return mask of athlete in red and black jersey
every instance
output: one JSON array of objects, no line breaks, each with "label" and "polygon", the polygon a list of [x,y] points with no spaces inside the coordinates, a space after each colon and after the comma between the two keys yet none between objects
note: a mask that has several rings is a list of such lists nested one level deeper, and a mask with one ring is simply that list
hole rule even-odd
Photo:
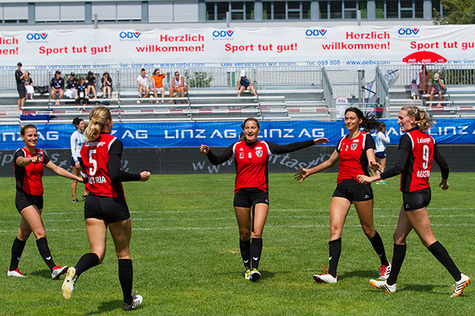
[{"label": "athlete in red and black jersey", "polygon": [[406,253],[406,238],[413,228],[418,235],[421,241],[452,275],[455,281],[452,297],[460,295],[465,287],[470,282],[470,278],[460,272],[444,247],[435,239],[426,207],[430,204],[431,194],[429,179],[433,160],[435,160],[441,169],[442,179],[439,185],[443,190],[447,190],[449,186],[447,180],[449,173],[449,166],[441,154],[433,138],[426,134],[426,130],[432,127],[432,121],[424,110],[421,110],[415,106],[406,106],[399,111],[398,120],[402,132],[407,132],[400,139],[397,162],[393,168],[373,177],[369,177],[362,175],[358,176],[358,181],[369,183],[401,174],[401,185],[400,189],[403,193],[403,204],[401,208],[397,225],[394,235],[394,249],[392,267],[389,278],[384,281],[370,280],[371,285],[389,292],[396,292],[396,281]]},{"label": "athlete in red and black jersey", "polygon": [[86,141],[80,151],[83,164],[81,171],[89,195],[87,196],[84,209],[87,233],[91,251],[80,258],[75,267],[70,267],[62,286],[63,297],[68,300],[71,298],[77,278],[85,271],[101,263],[105,255],[107,230],[108,226],[113,239],[119,263],[119,279],[122,289],[124,299],[123,310],[129,310],[134,309],[142,303],[143,298],[139,295],[132,295],[133,270],[129,247],[131,236],[131,219],[121,182],[130,181],[147,181],[150,177],[150,172],[144,171],[135,174],[126,172],[120,169],[123,146],[121,141],[110,135],[113,125],[111,114],[107,107],[95,107],[90,114],[90,121],[85,130]]},{"label": "athlete in red and black jersey", "polygon": [[388,278],[391,267],[387,259],[381,237],[374,228],[373,217],[373,193],[370,185],[357,182],[357,176],[361,174],[368,175],[368,166],[374,169],[380,167],[375,161],[374,149],[375,145],[372,136],[368,133],[360,131],[361,126],[366,130],[377,128],[378,122],[373,115],[363,116],[362,111],[357,108],[351,107],[345,110],[345,126],[350,133],[341,139],[336,148],[328,160],[311,169],[303,169],[295,175],[295,179],[302,181],[312,174],[324,171],[332,167],[339,161],[339,171],[337,179],[337,187],[334,191],[330,206],[330,217],[329,266],[328,271],[321,275],[317,274],[313,276],[316,282],[327,283],[337,283],[337,267],[341,251],[341,237],[344,223],[352,203],[354,204],[363,230],[379,257],[381,262],[379,270],[381,279]]},{"label": "athlete in red and black jersey", "polygon": [[44,168],[45,167],[56,174],[67,178],[82,182],[82,179],[70,173],[64,169],[54,164],[42,150],[37,148],[38,137],[37,128],[33,125],[27,125],[22,127],[21,132],[21,136],[26,146],[17,150],[14,155],[14,170],[16,182],[16,197],[15,204],[22,217],[17,235],[12,247],[12,254],[10,266],[7,273],[8,276],[23,277],[18,268],[19,261],[25,246],[26,241],[33,231],[36,238],[37,246],[41,256],[50,269],[51,273],[52,279],[58,279],[60,275],[66,272],[67,268],[58,266],[53,261],[49,247],[47,242],[45,228],[41,216],[43,208],[43,194],[44,192],[42,180]]},{"label": "athlete in red and black jersey", "polygon": [[279,145],[269,142],[257,140],[260,129],[259,122],[253,118],[247,118],[242,125],[243,133],[239,141],[230,146],[219,156],[214,155],[207,145],[200,145],[200,151],[206,154],[211,164],[218,165],[234,157],[236,169],[234,207],[240,234],[240,248],[245,270],[245,278],[256,282],[260,276],[258,269],[262,248],[262,234],[269,208],[268,191],[268,155],[287,153],[311,146],[328,142],[327,138],[322,138],[283,145]]}]

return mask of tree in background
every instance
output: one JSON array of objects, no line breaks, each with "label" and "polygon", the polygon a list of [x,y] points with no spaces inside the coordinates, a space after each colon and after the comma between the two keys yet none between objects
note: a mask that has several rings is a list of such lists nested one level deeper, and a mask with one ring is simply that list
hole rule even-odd
[{"label": "tree in background", "polygon": [[441,16],[440,12],[435,9],[433,9],[434,24],[438,25],[459,24],[475,24],[475,0],[442,0],[441,2],[444,8],[445,18]]}]

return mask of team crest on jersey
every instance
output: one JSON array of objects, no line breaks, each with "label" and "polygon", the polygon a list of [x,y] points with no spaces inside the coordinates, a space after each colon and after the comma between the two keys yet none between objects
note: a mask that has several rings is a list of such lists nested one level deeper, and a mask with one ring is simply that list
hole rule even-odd
[{"label": "team crest on jersey", "polygon": [[351,146],[351,150],[355,150],[357,148],[357,144],[356,143],[352,143]]},{"label": "team crest on jersey", "polygon": [[256,153],[257,157],[259,157],[259,158],[263,156],[263,152],[260,148],[260,150],[257,150]]}]

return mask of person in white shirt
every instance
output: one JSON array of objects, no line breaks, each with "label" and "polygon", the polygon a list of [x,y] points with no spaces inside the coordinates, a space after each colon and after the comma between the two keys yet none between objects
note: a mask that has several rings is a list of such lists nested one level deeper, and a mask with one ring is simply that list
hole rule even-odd
[{"label": "person in white shirt", "polygon": [[[150,91],[149,86],[150,81],[151,83],[151,79],[148,75],[148,74],[144,68],[141,69],[141,73],[137,78],[137,82],[139,86],[139,94],[138,99],[142,98],[142,94],[144,94],[143,98],[147,98],[148,96]],[[141,103],[141,100],[137,100],[137,103]]]},{"label": "person in white shirt", "polygon": [[[380,170],[374,171],[370,168],[372,175],[378,174],[384,172],[386,164],[386,155],[385,151],[386,149],[386,145],[390,143],[390,139],[387,132],[386,127],[386,123],[380,122],[377,128],[375,133],[372,135],[375,140],[375,145],[376,147],[374,151],[377,161],[380,165]],[[383,180],[375,182],[377,184],[381,184],[386,185],[386,182]]]},{"label": "person in white shirt", "polygon": [[[80,150],[82,146],[85,141],[85,137],[84,133],[85,125],[84,120],[78,117],[74,118],[72,123],[76,126],[77,130],[73,132],[70,138],[71,152],[71,157],[72,174],[79,176],[82,165],[82,160],[80,154]],[[71,184],[72,200],[73,204],[80,201],[76,198],[76,193],[77,181],[73,180]],[[87,193],[85,189],[82,197],[85,200],[87,197]]]}]

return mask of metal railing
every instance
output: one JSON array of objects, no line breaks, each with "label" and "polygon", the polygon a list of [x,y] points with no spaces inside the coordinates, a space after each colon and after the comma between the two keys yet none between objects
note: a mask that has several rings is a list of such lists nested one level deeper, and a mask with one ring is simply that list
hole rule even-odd
[{"label": "metal railing", "polygon": [[331,119],[333,120],[336,119],[336,102],[333,95],[333,91],[332,86],[325,68],[323,67],[321,73],[322,71],[322,80],[323,92],[323,96],[327,105],[327,106],[330,110]]},{"label": "metal railing", "polygon": [[[389,106],[389,88],[384,76],[379,66],[376,69],[376,97],[378,101],[379,99],[379,104],[383,107],[387,109]],[[389,118],[389,111],[383,111],[382,117],[385,118]]]}]

